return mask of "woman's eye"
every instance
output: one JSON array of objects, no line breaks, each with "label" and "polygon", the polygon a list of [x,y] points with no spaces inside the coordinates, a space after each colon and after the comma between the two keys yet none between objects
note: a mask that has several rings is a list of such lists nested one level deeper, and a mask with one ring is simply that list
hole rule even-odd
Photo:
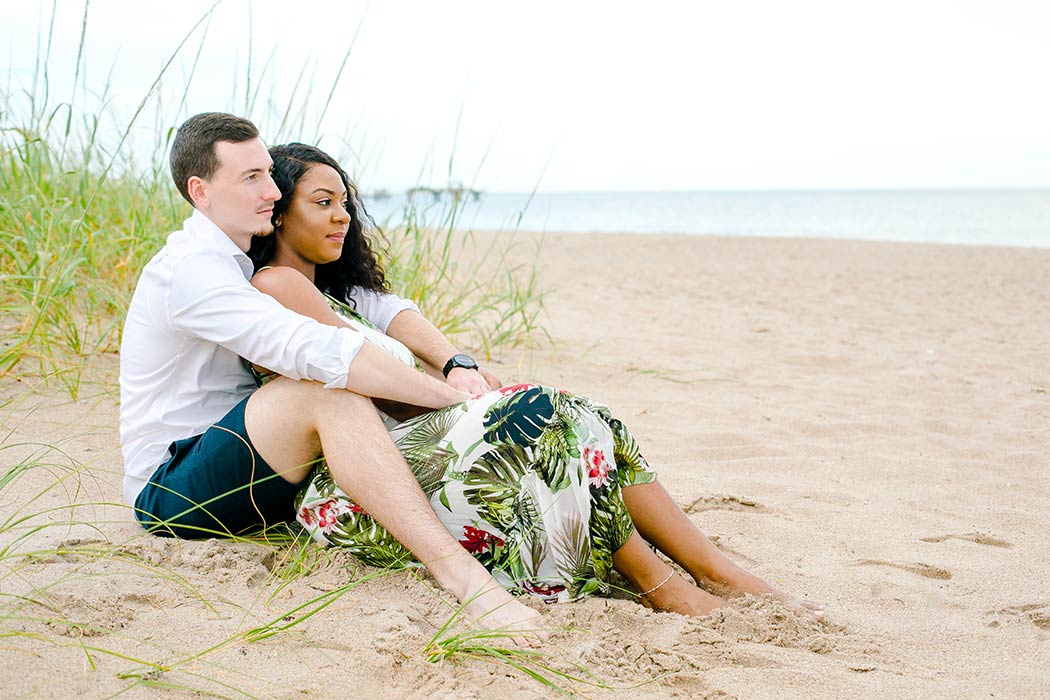
[{"label": "woman's eye", "polygon": [[327,207],[331,202],[331,200],[326,198],[325,199],[319,200],[317,203],[321,206]]},{"label": "woman's eye", "polygon": [[341,205],[344,210],[348,210],[349,208],[349,204],[348,200],[342,200]]}]

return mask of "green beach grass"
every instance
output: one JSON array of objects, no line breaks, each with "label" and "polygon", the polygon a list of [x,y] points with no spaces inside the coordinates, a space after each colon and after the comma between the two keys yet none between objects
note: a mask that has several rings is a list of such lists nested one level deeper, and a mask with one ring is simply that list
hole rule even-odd
[{"label": "green beach grass", "polygon": [[[199,32],[198,56],[205,41],[206,14],[187,36],[150,87],[129,123],[114,123],[107,111],[108,85],[88,91],[76,89],[86,79],[75,65],[74,94],[89,93],[97,97],[55,101],[47,82],[48,45],[40,49],[35,72],[22,83],[0,87],[0,309],[3,338],[0,348],[0,374],[30,373],[60,381],[71,395],[76,397],[86,364],[92,357],[118,349],[120,326],[137,278],[146,262],[190,213],[190,207],[176,194],[166,167],[166,150],[175,127],[189,115],[183,110],[188,86],[163,104],[177,105],[173,114],[155,117],[153,151],[144,166],[134,160],[128,140],[133,129],[144,129],[135,120],[164,99],[164,72]],[[437,211],[406,206],[401,221],[389,221],[383,262],[394,290],[416,302],[441,330],[476,347],[487,356],[504,346],[527,343],[539,335],[538,321],[543,309],[543,292],[535,282],[535,254],[522,256],[505,235],[482,242],[457,230],[460,202],[453,200]],[[308,85],[281,114],[252,113],[266,69],[253,78],[251,62],[247,67],[245,110],[234,105],[216,106],[254,118],[265,135],[273,123],[274,141],[294,140],[318,142],[305,130],[311,102],[323,103],[315,133],[339,82],[339,74],[325,92]],[[460,260],[470,250],[470,265]]]}]

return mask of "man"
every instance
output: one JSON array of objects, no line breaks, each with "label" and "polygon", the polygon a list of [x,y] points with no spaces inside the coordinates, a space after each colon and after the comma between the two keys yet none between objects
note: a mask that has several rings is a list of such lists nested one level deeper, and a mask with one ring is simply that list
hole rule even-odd
[{"label": "man", "polygon": [[[272,234],[271,213],[280,193],[269,174],[272,162],[254,124],[244,119],[223,113],[203,113],[188,119],[177,132],[170,156],[172,174],[179,191],[195,210],[143,270],[126,317],[121,349],[121,435],[125,464],[124,494],[143,526],[156,533],[185,537],[236,532],[292,518],[292,497],[322,453],[338,485],[421,560],[441,585],[465,604],[465,612],[486,626],[521,631],[537,627],[538,614],[514,600],[445,530],[389,436],[368,396],[437,408],[464,400],[468,396],[448,384],[412,370],[366,342],[352,329],[329,327],[291,311],[249,285],[252,266],[246,255],[252,236]],[[282,377],[257,390],[241,358],[280,373]]]}]

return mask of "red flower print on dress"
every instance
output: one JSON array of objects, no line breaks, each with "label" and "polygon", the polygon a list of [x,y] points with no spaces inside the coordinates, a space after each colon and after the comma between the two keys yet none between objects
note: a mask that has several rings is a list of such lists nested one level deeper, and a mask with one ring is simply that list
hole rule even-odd
[{"label": "red flower print on dress", "polygon": [[582,458],[587,474],[590,485],[595,488],[601,488],[607,484],[609,480],[609,474],[615,467],[609,463],[601,449],[590,447],[585,447],[582,452]]},{"label": "red flower print on dress", "polygon": [[523,582],[523,587],[531,593],[548,598],[555,598],[558,593],[566,590],[565,585],[554,585],[546,586],[538,583],[528,582]]},{"label": "red flower print on dress", "polygon": [[530,389],[535,388],[536,384],[526,383],[505,386],[499,389],[500,394],[505,397],[516,393]]},{"label": "red flower print on dress", "polygon": [[460,540],[460,544],[472,554],[477,554],[486,552],[496,546],[503,546],[504,540],[489,532],[470,526],[464,526],[464,539]]},{"label": "red flower print on dress", "polygon": [[325,534],[330,534],[336,524],[338,517],[344,513],[353,510],[354,507],[348,507],[341,503],[336,498],[332,498],[313,507],[313,513],[310,513],[308,508],[303,508],[300,514],[300,518],[309,526],[314,524],[313,520],[316,519],[316,525],[319,530]]}]

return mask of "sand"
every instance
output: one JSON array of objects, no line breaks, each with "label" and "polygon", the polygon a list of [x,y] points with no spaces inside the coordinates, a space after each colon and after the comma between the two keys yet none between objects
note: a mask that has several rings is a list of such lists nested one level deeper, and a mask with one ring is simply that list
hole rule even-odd
[{"label": "sand", "polygon": [[[539,241],[553,347],[507,350],[490,363],[505,380],[538,380],[605,401],[632,428],[668,490],[725,552],[788,592],[827,604],[827,623],[803,619],[770,600],[750,599],[696,620],[648,611],[625,596],[540,607],[554,634],[537,662],[585,680],[559,682],[582,698],[1050,698],[1050,428],[1050,251],[824,241],[660,236],[546,234]],[[131,686],[125,697],[183,697],[201,691],[227,697],[518,698],[555,697],[556,693],[508,664],[461,654],[433,664],[420,652],[450,613],[449,603],[424,575],[369,570],[341,551],[307,550],[314,570],[298,577],[268,549],[247,543],[171,541],[144,536],[119,503],[120,483],[114,356],[99,360],[95,381],[76,402],[56,389],[7,378],[0,382],[3,467],[35,454],[54,467],[33,469],[0,491],[0,515],[40,513],[30,524],[47,524],[0,557],[0,627],[20,633],[0,640],[0,695],[7,697],[107,697]],[[364,579],[310,618],[295,606],[338,589],[351,579]],[[300,620],[296,626],[264,640],[245,641],[246,630]],[[27,531],[4,528],[0,546]]]}]

